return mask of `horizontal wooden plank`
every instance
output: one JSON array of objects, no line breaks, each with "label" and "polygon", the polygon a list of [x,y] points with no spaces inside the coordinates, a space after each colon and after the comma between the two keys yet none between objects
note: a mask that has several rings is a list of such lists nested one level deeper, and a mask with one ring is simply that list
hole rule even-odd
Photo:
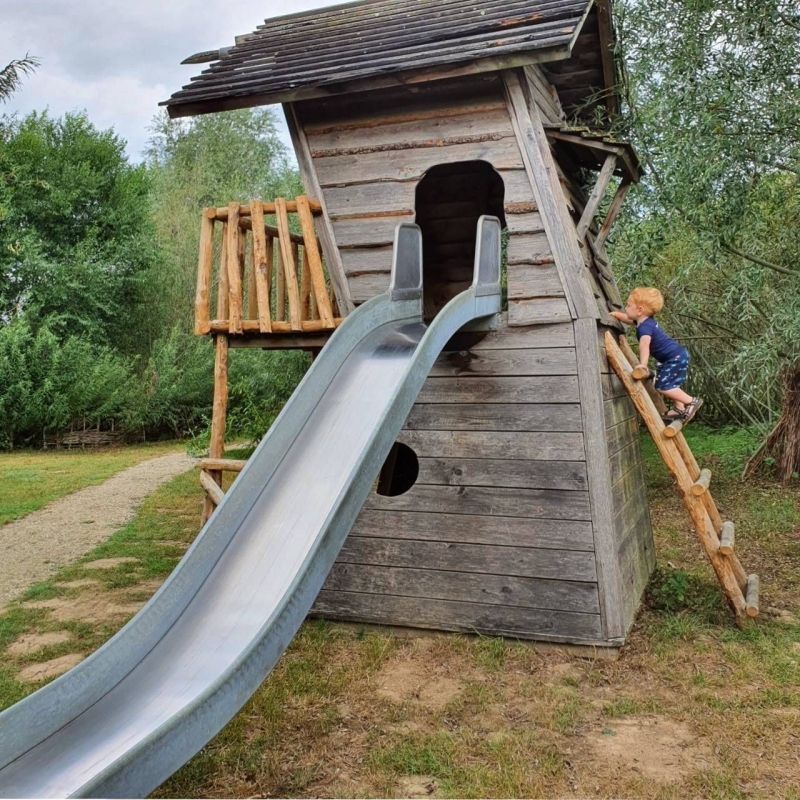
[{"label": "horizontal wooden plank", "polygon": [[508,252],[508,264],[537,263],[547,260],[551,261],[554,256],[547,236],[544,232],[527,234],[518,234],[509,236],[507,254]]},{"label": "horizontal wooden plank", "polygon": [[574,348],[538,348],[536,349],[472,350],[443,352],[437,359],[430,372],[431,377],[454,376],[517,376],[540,375],[577,375],[577,367]]},{"label": "horizontal wooden plank", "polygon": [[601,374],[601,381],[604,399],[606,400],[614,398],[627,396],[627,392],[623,384],[615,374]]},{"label": "horizontal wooden plank", "polygon": [[413,222],[414,214],[408,212],[404,214],[375,216],[369,216],[352,219],[334,220],[332,224],[337,245],[341,248],[347,248],[357,246],[392,246],[397,225],[404,222]]},{"label": "horizontal wooden plank", "polygon": [[636,415],[636,410],[630,397],[626,395],[624,396],[611,399],[604,401],[604,415],[606,427],[610,427],[616,424]]},{"label": "horizontal wooden plank", "polygon": [[512,327],[508,325],[508,315],[504,313],[498,316],[498,329],[487,334],[481,333],[457,334],[446,346],[446,350],[471,350],[480,351],[485,350],[566,347],[574,347],[574,334],[571,322],[527,327]]},{"label": "horizontal wooden plank", "polygon": [[531,234],[540,233],[544,231],[543,223],[540,214],[536,211],[519,214],[508,214],[506,217],[507,226],[510,234]]},{"label": "horizontal wooden plank", "polygon": [[384,273],[368,273],[360,275],[350,276],[347,279],[352,299],[355,305],[359,305],[369,299],[377,295],[389,291],[391,273],[388,271]]},{"label": "horizontal wooden plank", "polygon": [[371,183],[381,181],[416,181],[421,179],[427,170],[434,166],[459,162],[481,160],[489,161],[497,170],[510,169],[522,169],[524,165],[514,133],[509,131],[504,135],[491,136],[486,140],[480,140],[463,143],[448,143],[446,139],[438,146],[422,146],[411,149],[393,150],[314,158],[314,168],[321,187]]},{"label": "horizontal wooden plank", "polygon": [[519,459],[557,461],[582,461],[585,457],[584,453],[583,434],[575,432],[519,432],[454,430],[435,431],[427,430],[402,430],[397,439],[412,448],[419,458],[435,458],[439,457],[458,458]]},{"label": "horizontal wooden plank", "polygon": [[470,487],[432,486],[415,484],[409,491],[401,495],[390,497],[374,494],[369,496],[364,507],[379,510],[390,509],[474,515],[487,515],[574,520],[579,521],[591,519],[588,493],[575,491],[507,489],[480,487]]},{"label": "horizontal wooden plank", "polygon": [[446,542],[585,551],[593,551],[593,537],[591,521],[550,520],[489,516],[362,509],[351,530],[351,534],[361,536]]},{"label": "horizontal wooden plank", "polygon": [[534,377],[454,378],[429,378],[425,383],[418,397],[420,403],[552,403],[575,403],[579,401],[577,376],[532,376]]},{"label": "horizontal wooden plank", "polygon": [[512,488],[574,490],[585,491],[589,488],[585,462],[542,461],[522,460],[451,458],[420,458],[417,484],[461,486],[476,486]]},{"label": "horizontal wooden plank", "polygon": [[[414,212],[417,181],[407,180],[326,187],[323,192],[329,215],[334,222],[339,217],[357,214],[373,216],[390,212],[397,213]],[[504,183],[504,203],[513,207],[516,203],[533,203],[533,194],[525,169],[499,171]],[[443,200],[463,199],[463,188],[460,196],[458,182],[450,179],[445,182],[437,179],[441,184],[441,196]],[[469,188],[470,184],[474,182],[474,176],[466,176],[465,187]]]},{"label": "horizontal wooden plank", "polygon": [[636,418],[630,418],[606,429],[607,443],[609,458],[632,442],[638,439],[638,427]]},{"label": "horizontal wooden plank", "polygon": [[415,143],[425,143],[434,147],[436,143],[460,138],[497,135],[510,136],[514,134],[508,111],[497,103],[490,107],[460,109],[444,107],[438,116],[409,120],[382,119],[378,116],[365,120],[363,127],[331,128],[319,133],[310,130],[308,139],[314,158],[318,158],[324,151],[387,148],[394,146],[406,147]]},{"label": "horizontal wooden plank", "polygon": [[624,506],[631,497],[641,492],[644,485],[644,476],[641,462],[637,462],[619,477],[612,487],[612,495],[613,505],[615,513]]},{"label": "horizontal wooden plank", "polygon": [[507,263],[507,276],[508,298],[512,300],[522,300],[534,298],[563,297],[565,293],[557,268],[554,264],[543,265]]},{"label": "horizontal wooden plank", "polygon": [[579,404],[415,404],[405,424],[407,430],[441,430],[508,431],[579,431],[583,428]]},{"label": "horizontal wooden plank", "polygon": [[432,569],[486,575],[516,576],[584,582],[596,582],[595,557],[591,552],[468,544],[355,536],[351,534],[346,540],[337,559],[340,563],[368,564],[390,567],[403,567]]},{"label": "horizontal wooden plank", "polygon": [[393,245],[378,247],[368,247],[340,250],[341,258],[345,273],[348,277],[361,275],[365,273],[382,273],[391,271],[393,256]]},{"label": "horizontal wooden plank", "polygon": [[602,642],[602,631],[599,615],[543,610],[516,609],[485,604],[438,600],[428,600],[362,593],[348,593],[323,590],[318,596],[311,613],[325,618],[357,621],[365,623],[395,625],[448,630],[492,636],[506,636],[520,638],[541,638],[580,642]]},{"label": "horizontal wooden plank", "polygon": [[555,298],[540,298],[525,300],[509,300],[508,318],[510,326],[522,326],[563,322],[571,321],[571,315],[565,298],[557,297]]},{"label": "horizontal wooden plank", "polygon": [[323,591],[338,591],[490,604],[518,608],[546,609],[596,614],[600,612],[597,585],[592,583],[445,571],[426,569],[403,568],[353,564],[336,562],[323,586]]}]

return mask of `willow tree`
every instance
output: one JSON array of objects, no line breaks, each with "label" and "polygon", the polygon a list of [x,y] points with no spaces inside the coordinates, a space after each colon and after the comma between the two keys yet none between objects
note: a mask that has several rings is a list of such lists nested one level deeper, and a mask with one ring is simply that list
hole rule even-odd
[{"label": "willow tree", "polygon": [[625,284],[654,283],[664,290],[667,300],[664,316],[667,326],[688,344],[694,357],[693,388],[707,396],[711,420],[757,424],[764,432],[767,446],[763,453],[779,461],[784,479],[800,471],[800,412],[797,393],[783,388],[800,385],[800,173],[800,8],[794,0],[617,0],[617,22],[624,67],[622,87],[626,113],[619,132],[633,140],[649,168],[645,181],[636,190],[614,238],[615,262]]}]

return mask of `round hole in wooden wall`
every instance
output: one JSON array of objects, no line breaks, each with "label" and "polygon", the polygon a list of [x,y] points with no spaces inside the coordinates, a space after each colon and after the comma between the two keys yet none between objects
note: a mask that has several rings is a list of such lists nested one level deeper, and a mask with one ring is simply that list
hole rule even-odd
[{"label": "round hole in wooden wall", "polygon": [[396,441],[381,470],[378,482],[377,493],[384,496],[397,496],[408,492],[416,482],[419,474],[419,460],[413,449],[402,443]]}]

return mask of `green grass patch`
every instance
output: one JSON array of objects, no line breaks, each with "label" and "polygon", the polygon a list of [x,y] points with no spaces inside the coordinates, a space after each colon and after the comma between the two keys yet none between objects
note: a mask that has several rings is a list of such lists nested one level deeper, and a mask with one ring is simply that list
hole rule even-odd
[{"label": "green grass patch", "polygon": [[0,499],[0,525],[22,517],[57,499],[87,486],[101,483],[119,471],[148,459],[179,450],[182,445],[174,442],[168,442],[86,451],[82,450],[66,451],[17,451],[0,454],[0,482],[4,486]]}]

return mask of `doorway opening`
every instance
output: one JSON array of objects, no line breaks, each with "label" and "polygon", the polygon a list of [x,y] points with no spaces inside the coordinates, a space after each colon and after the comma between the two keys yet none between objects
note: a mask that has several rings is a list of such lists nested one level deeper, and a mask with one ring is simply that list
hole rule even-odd
[{"label": "doorway opening", "polygon": [[503,180],[490,163],[483,161],[465,161],[431,167],[417,186],[415,203],[416,223],[421,227],[423,238],[423,266],[424,312],[426,320],[431,320],[451,299],[471,285],[474,265],[477,223],[480,216],[486,214],[498,217],[505,229],[504,201],[505,189]]}]

